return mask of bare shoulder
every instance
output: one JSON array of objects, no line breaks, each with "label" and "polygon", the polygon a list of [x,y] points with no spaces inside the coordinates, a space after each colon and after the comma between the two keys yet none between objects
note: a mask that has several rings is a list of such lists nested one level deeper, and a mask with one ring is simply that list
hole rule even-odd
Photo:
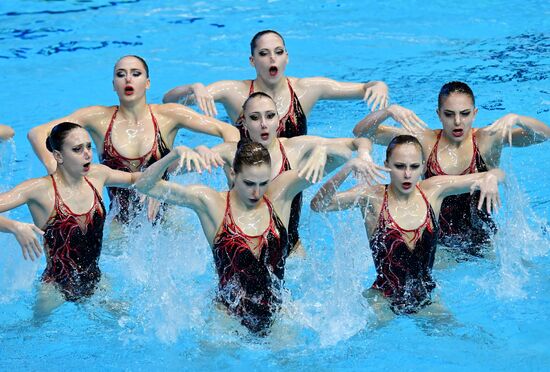
[{"label": "bare shoulder", "polygon": [[310,77],[300,78],[292,77],[288,77],[291,85],[295,88],[301,89],[305,89],[320,86],[332,82],[333,80],[323,77]]},{"label": "bare shoulder", "polygon": [[53,185],[52,181],[51,176],[45,176],[43,177],[35,178],[27,180],[15,187],[19,190],[17,191],[24,193],[29,200],[38,200],[48,195],[51,190],[53,189]]},{"label": "bare shoulder", "polygon": [[91,106],[82,108],[74,112],[70,117],[74,117],[76,122],[84,127],[88,129],[93,129],[97,128],[110,119],[114,114],[117,109],[117,106]]}]

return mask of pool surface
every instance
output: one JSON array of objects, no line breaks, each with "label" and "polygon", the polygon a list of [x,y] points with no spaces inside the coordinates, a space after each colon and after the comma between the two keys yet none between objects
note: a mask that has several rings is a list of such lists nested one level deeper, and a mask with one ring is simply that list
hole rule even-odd
[{"label": "pool surface", "polygon": [[[14,237],[0,233],[0,370],[227,370],[236,369],[305,371],[344,370],[547,370],[550,365],[550,244],[549,143],[522,149],[504,149],[501,164],[509,177],[509,185],[503,189],[504,208],[498,214],[499,229],[493,258],[455,262],[441,249],[433,274],[438,284],[434,297],[444,313],[396,317],[384,326],[373,326],[373,314],[361,292],[374,281],[374,270],[359,210],[319,216],[304,208],[301,230],[308,257],[287,260],[285,306],[269,337],[259,339],[249,335],[237,322],[222,313],[211,303],[218,285],[211,254],[196,217],[188,210],[174,209],[172,222],[163,228],[130,226],[131,239],[106,242],[100,264],[109,285],[84,304],[65,303],[41,326],[32,325],[32,306],[45,261],[26,262]],[[0,144],[0,191],[45,173],[25,137],[28,129],[86,106],[117,104],[111,81],[113,64],[124,54],[138,54],[147,60],[152,74],[148,102],[159,103],[167,90],[178,84],[254,77],[254,70],[248,63],[250,38],[261,29],[275,29],[284,36],[290,57],[287,76],[322,76],[349,81],[384,80],[390,87],[391,101],[412,109],[433,128],[440,126],[435,112],[439,87],[449,80],[463,80],[473,88],[479,109],[476,125],[486,125],[509,112],[533,116],[550,124],[550,4],[546,1],[463,1],[458,4],[441,1],[403,1],[383,2],[359,1],[293,2],[275,1],[72,1],[4,0],[0,2],[0,121],[16,129],[15,141]],[[308,119],[310,135],[351,136],[352,127],[369,112],[362,102],[327,101],[318,103]],[[210,176],[189,175],[177,178],[181,182],[204,182],[222,189],[225,182],[220,172]],[[217,140],[179,132],[176,144],[217,144]],[[30,222],[28,210],[21,208],[6,215]],[[221,105],[217,106],[222,120],[229,120]],[[316,187],[305,192],[307,206]],[[381,161],[382,149],[377,146],[374,159]]]}]

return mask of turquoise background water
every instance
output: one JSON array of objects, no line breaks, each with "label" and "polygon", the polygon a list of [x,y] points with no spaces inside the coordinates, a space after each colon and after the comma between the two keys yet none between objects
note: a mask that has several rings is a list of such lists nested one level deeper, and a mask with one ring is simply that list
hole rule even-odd
[{"label": "turquoise background water", "polygon": [[[83,305],[65,304],[38,329],[29,323],[38,277],[45,264],[24,262],[15,239],[5,234],[0,235],[0,360],[0,369],[53,370],[80,369],[266,369],[270,370],[403,369],[541,370],[550,365],[549,260],[548,143],[524,149],[506,149],[501,162],[511,182],[503,191],[505,205],[498,218],[500,229],[493,258],[449,264],[442,250],[433,274],[438,283],[437,302],[447,309],[446,316],[402,316],[379,328],[372,328],[372,313],[360,293],[373,282],[374,271],[358,210],[325,216],[304,212],[302,232],[309,256],[288,260],[286,306],[269,338],[258,340],[216,310],[211,302],[217,286],[211,256],[194,214],[178,209],[173,224],[163,230],[137,229],[131,242],[113,242],[104,249],[101,264],[112,288]],[[261,29],[273,28],[284,35],[290,56],[288,76],[322,76],[349,81],[386,80],[393,101],[412,109],[432,127],[437,129],[436,98],[441,84],[451,80],[465,80],[474,90],[479,111],[476,125],[485,125],[511,111],[550,122],[550,36],[550,6],[544,1],[501,2],[495,1],[432,2],[410,1],[383,2],[361,1],[294,2],[112,1],[22,1],[0,1],[0,120],[16,129],[15,143],[0,144],[2,189],[45,173],[24,137],[30,127],[65,115],[83,106],[117,104],[111,83],[113,63],[124,54],[139,54],[149,61],[152,83],[147,100],[158,103],[166,90],[180,83],[252,78],[255,72],[248,62],[250,37]],[[362,102],[319,102],[309,118],[311,135],[350,136],[352,127],[369,111]],[[205,182],[223,189],[220,173],[210,177],[185,176],[179,182]],[[217,143],[212,139],[181,132],[176,141],[184,144]],[[121,315],[105,311],[102,302],[124,301],[129,309]],[[30,221],[27,210],[10,211],[9,217]],[[382,149],[376,148],[375,159],[380,159]],[[315,189],[305,194],[308,202]],[[227,119],[220,105],[220,117]]]}]

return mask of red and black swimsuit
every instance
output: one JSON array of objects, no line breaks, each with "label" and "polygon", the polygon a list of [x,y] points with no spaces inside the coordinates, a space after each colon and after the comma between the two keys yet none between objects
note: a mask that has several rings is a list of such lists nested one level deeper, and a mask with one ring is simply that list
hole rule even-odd
[{"label": "red and black swimsuit", "polygon": [[[480,255],[483,248],[490,242],[492,237],[497,231],[496,225],[491,216],[484,210],[479,210],[477,207],[480,195],[479,190],[471,194],[467,193],[449,196],[444,199],[442,204],[439,218],[440,228],[440,244],[454,248],[460,248],[460,250],[473,255]],[[470,174],[474,173],[487,171],[488,169],[481,155],[476,141],[475,132],[472,132],[473,151],[473,155],[469,165],[460,175]],[[428,158],[426,169],[425,178],[440,175],[446,175],[438,162],[437,156],[439,143],[443,132],[440,130],[435,144]]]},{"label": "red and black swimsuit", "polygon": [[[299,234],[299,225],[302,203],[302,192],[298,193],[292,201],[291,210],[288,227],[288,237],[291,251],[294,249],[295,245],[300,239]],[[285,151],[284,147],[279,140],[279,145],[282,156],[282,163],[278,175],[286,171],[291,170],[291,166]]]},{"label": "red and black swimsuit", "polygon": [[54,208],[44,228],[44,244],[47,255],[47,266],[42,276],[43,281],[49,283],[55,283],[68,301],[76,301],[83,297],[87,297],[93,294],[101,276],[101,272],[98,265],[102,245],[103,229],[106,212],[100,195],[93,185],[85,178],[86,182],[90,185],[94,193],[94,203],[90,210],[83,214],[76,214],[63,202],[57,189],[55,179],[51,176],[55,195]]},{"label": "red and black swimsuit", "polygon": [[[170,151],[163,140],[155,117],[150,107],[149,108],[155,132],[155,138],[151,150],[142,156],[135,158],[128,158],[121,155],[114,147],[111,136],[112,128],[114,122],[118,111],[118,106],[114,112],[107,130],[105,134],[103,151],[101,163],[113,169],[129,172],[142,171],[155,162],[167,155]],[[116,208],[116,214],[114,218],[121,223],[127,223],[139,213],[143,207],[140,201],[140,195],[134,190],[125,188],[107,187],[110,203],[109,210]]]},{"label": "red and black swimsuit", "polygon": [[[270,223],[266,230],[260,236],[250,236],[244,233],[235,222],[231,212],[230,201],[230,192],[228,192],[224,219],[214,240],[212,248],[216,267],[219,277],[219,300],[228,308],[231,313],[241,317],[241,323],[254,332],[264,331],[272,324],[272,316],[278,309],[281,302],[280,293],[283,284],[285,260],[288,255],[288,241],[286,228],[274,210],[269,200],[264,195],[263,200],[267,206],[270,214]],[[260,253],[259,259],[255,256],[250,247],[257,242]]]},{"label": "red and black swimsuit", "polygon": [[[298,98],[291,85],[288,78],[287,82],[290,94],[290,106],[288,111],[285,116],[281,117],[279,121],[279,126],[277,130],[277,136],[288,138],[307,134],[307,118],[303,110]],[[248,134],[245,129],[243,124],[244,122],[244,113],[241,113],[235,124],[241,134],[241,138],[248,138]],[[252,80],[250,84],[249,95],[254,94],[254,81]]]},{"label": "red and black swimsuit", "polygon": [[417,186],[426,204],[427,210],[424,222],[417,228],[413,230],[402,229],[391,216],[388,206],[388,193],[386,185],[381,210],[376,228],[371,237],[370,244],[377,273],[377,277],[372,287],[382,291],[385,296],[390,298],[392,310],[397,313],[415,313],[420,307],[430,304],[430,293],[436,286],[431,275],[436,250],[438,235],[438,227],[434,212],[432,208],[421,189]]}]

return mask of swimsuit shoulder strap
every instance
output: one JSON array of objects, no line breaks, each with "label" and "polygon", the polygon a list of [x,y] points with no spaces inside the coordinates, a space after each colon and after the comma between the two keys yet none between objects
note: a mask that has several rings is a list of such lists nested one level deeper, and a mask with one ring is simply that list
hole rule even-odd
[{"label": "swimsuit shoulder strap", "polygon": [[106,152],[108,147],[110,152],[112,146],[111,139],[112,127],[118,112],[120,106],[116,106],[105,134],[104,143],[104,152]]},{"label": "swimsuit shoulder strap", "polygon": [[279,146],[281,153],[282,158],[281,167],[278,174],[284,173],[283,172],[291,169],[290,163],[288,157],[287,157],[285,149],[281,141],[277,138],[278,143],[279,141]]},{"label": "swimsuit shoulder strap", "polygon": [[254,80],[251,80],[250,83],[249,91],[249,95],[253,94],[254,92]]}]

